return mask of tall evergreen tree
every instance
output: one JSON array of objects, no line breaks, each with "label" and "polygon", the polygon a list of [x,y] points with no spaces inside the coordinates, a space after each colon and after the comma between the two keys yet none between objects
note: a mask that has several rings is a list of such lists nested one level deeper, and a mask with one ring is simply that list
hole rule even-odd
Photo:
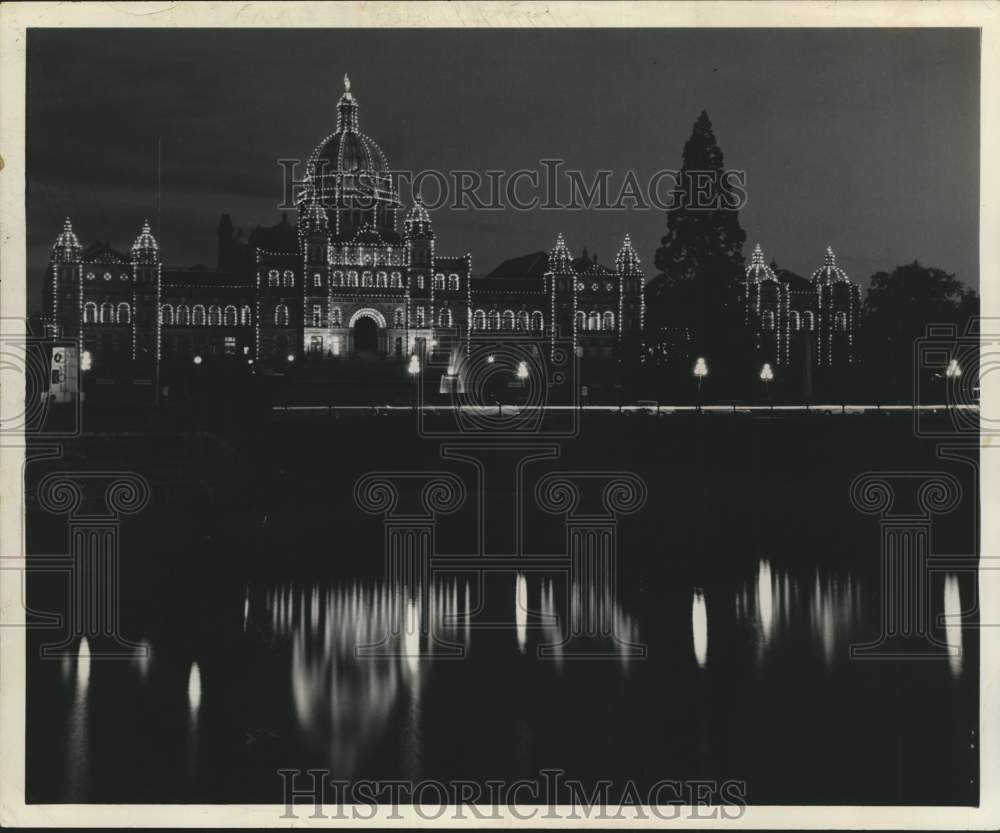
[{"label": "tall evergreen tree", "polygon": [[733,193],[725,188],[723,153],[716,140],[707,112],[702,110],[684,147],[679,181],[674,193],[675,202],[667,217],[667,231],[655,255],[654,263],[660,274],[650,286],[656,307],[666,326],[690,328],[695,350],[717,357],[736,372],[735,359],[744,353],[741,341],[743,318],[738,287],[744,275],[743,246],[747,237],[740,224]]}]

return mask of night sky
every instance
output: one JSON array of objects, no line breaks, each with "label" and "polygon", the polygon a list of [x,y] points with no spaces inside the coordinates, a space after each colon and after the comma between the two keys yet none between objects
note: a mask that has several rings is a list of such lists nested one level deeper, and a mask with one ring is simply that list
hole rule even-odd
[{"label": "night sky", "polygon": [[[215,229],[223,212],[245,230],[277,222],[281,190],[280,157],[305,157],[335,126],[335,106],[347,71],[360,106],[360,127],[380,144],[394,169],[539,169],[539,159],[557,157],[588,175],[610,168],[614,192],[630,169],[644,180],[660,169],[680,168],[681,150],[700,111],[707,108],[728,167],[746,170],[749,204],[740,214],[749,254],[756,240],[783,267],[808,276],[831,243],[848,274],[865,285],[871,274],[918,258],[978,287],[979,34],[977,30],[235,30],[31,30],[28,42],[27,102],[29,311],[40,307],[40,283],[52,242],[68,214],[84,246],[99,237],[126,251],[146,216],[155,221],[155,137],[163,137],[160,247],[168,266],[215,265]],[[575,253],[585,246],[610,264],[625,232],[630,232],[648,275],[666,222],[662,211],[484,212],[441,210],[434,213],[439,254],[472,253],[474,274],[485,274],[507,257],[549,248],[560,230]]]}]

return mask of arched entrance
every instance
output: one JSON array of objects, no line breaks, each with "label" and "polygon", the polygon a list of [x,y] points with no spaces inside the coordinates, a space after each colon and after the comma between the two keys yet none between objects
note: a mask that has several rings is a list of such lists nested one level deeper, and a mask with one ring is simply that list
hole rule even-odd
[{"label": "arched entrance", "polygon": [[384,317],[375,309],[362,309],[352,314],[349,324],[351,330],[352,354],[359,357],[370,358],[375,358],[384,354],[385,322]]}]

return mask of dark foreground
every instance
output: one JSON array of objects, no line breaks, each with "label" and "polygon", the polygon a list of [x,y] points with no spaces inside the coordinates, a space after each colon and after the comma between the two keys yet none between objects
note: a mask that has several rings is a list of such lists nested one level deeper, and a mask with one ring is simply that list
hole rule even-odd
[{"label": "dark foreground", "polygon": [[[149,482],[150,502],[120,524],[122,634],[149,650],[124,661],[98,657],[111,640],[74,640],[63,658],[39,659],[41,644],[58,640],[58,631],[29,631],[27,798],[33,802],[283,802],[281,768],[319,767],[342,779],[542,780],[541,769],[556,768],[587,785],[609,778],[620,792],[630,780],[643,792],[662,779],[744,782],[747,801],[756,804],[975,804],[978,800],[978,642],[972,616],[960,627],[956,613],[975,607],[975,576],[964,567],[975,550],[975,469],[958,459],[939,459],[935,442],[915,438],[909,414],[751,419],[693,414],[666,420],[635,415],[585,415],[576,438],[525,430],[501,446],[484,433],[441,437],[410,414],[268,419],[229,427],[225,433],[90,436],[66,442],[63,457],[28,465],[28,553],[66,553],[68,520],[40,504],[39,485],[51,471],[137,472]],[[950,514],[934,518],[932,552],[966,559],[936,562],[929,589],[938,644],[931,660],[851,659],[849,646],[878,639],[881,598],[879,518],[858,512],[848,498],[851,481],[864,471],[946,471],[962,483],[962,498]],[[585,491],[617,471],[644,485],[644,499],[612,518],[615,580],[587,598],[590,578],[569,568],[570,526],[595,525],[592,505],[547,512],[540,482],[561,471]],[[446,472],[464,486],[447,511],[433,512],[434,575],[417,595],[387,574],[387,530],[426,510],[417,493],[430,472]],[[389,515],[359,510],[355,482],[375,470],[403,485]],[[66,576],[46,574],[29,578],[29,604],[38,611],[65,608]],[[608,628],[587,637],[587,615]]]}]

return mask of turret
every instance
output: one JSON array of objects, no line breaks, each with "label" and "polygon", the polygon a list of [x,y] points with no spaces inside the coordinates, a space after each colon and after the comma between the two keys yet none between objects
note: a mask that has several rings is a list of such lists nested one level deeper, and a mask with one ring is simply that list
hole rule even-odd
[{"label": "turret", "polygon": [[433,286],[432,274],[434,261],[434,234],[428,211],[418,196],[404,219],[404,239],[408,268],[408,294],[410,302],[409,323],[411,330],[429,329],[434,313]]},{"label": "turret", "polygon": [[133,359],[137,362],[135,370],[137,378],[153,378],[161,351],[161,336],[159,311],[161,286],[161,267],[158,243],[152,233],[147,219],[131,248],[131,258],[133,266],[133,308],[130,317]]},{"label": "turret", "polygon": [[615,267],[619,280],[619,339],[626,332],[640,332],[644,325],[645,311],[643,277],[640,260],[632,245],[630,237],[627,233],[623,243],[616,256]]},{"label": "turret", "polygon": [[50,332],[69,338],[82,338],[81,282],[82,278],[81,246],[68,217],[64,221],[63,228],[53,245],[48,276],[44,290],[44,307],[50,318]]}]

